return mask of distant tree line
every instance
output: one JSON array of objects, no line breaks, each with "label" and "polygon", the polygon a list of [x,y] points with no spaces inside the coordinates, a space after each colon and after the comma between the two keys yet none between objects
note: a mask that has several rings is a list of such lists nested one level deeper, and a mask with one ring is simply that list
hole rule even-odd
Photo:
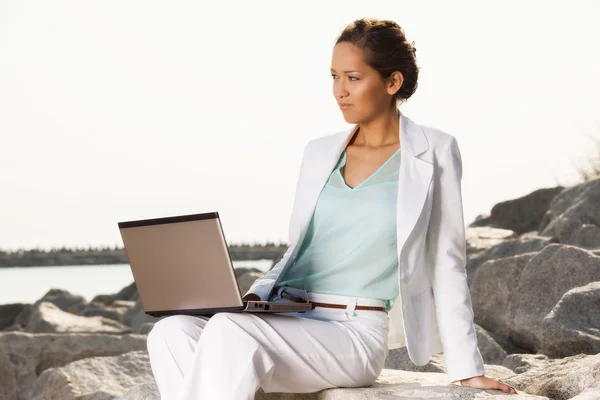
[{"label": "distant tree line", "polygon": [[[64,246],[59,248],[53,248],[49,250],[36,248],[32,249],[0,250],[0,268],[15,267],[50,266],[89,265],[124,264],[130,263],[123,247],[115,246],[96,246],[68,248]],[[275,261],[279,261],[287,249],[289,245],[280,243],[268,242],[264,244],[254,244],[244,243],[228,245],[231,256],[233,261],[261,260],[266,259]]]}]

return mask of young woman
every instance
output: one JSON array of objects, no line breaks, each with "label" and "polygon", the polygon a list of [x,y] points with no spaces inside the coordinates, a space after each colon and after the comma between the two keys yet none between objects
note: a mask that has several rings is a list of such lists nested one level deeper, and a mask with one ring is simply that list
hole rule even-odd
[{"label": "young woman", "polygon": [[335,43],[332,58],[333,95],[351,129],[309,141],[304,151],[290,223],[290,247],[280,262],[253,284],[243,299],[313,302],[316,308],[305,313],[259,314],[243,313],[219,313],[211,317],[176,315],[159,320],[147,337],[151,365],[162,399],[253,399],[260,386],[266,392],[312,392],[327,388],[368,386],[378,378],[389,349],[404,346],[415,365],[425,365],[433,355],[443,351],[449,377],[467,387],[517,393],[513,387],[484,376],[483,360],[477,346],[471,301],[465,273],[466,249],[461,192],[462,164],[456,137],[435,128],[419,125],[400,112],[397,105],[407,100],[417,89],[416,47],[408,43],[402,28],[390,20],[360,19],[346,27]]}]

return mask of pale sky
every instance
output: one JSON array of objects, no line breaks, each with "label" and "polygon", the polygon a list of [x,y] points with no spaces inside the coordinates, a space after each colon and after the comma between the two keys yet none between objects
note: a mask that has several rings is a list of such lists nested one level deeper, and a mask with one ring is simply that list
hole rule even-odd
[{"label": "pale sky", "polygon": [[577,168],[587,166],[587,159],[597,154],[592,137],[600,138],[600,1],[331,1],[321,2],[243,1],[200,2],[114,1],[90,2],[74,1],[27,2],[3,0],[0,5],[0,249],[122,245],[117,221],[219,211],[229,243],[277,241],[287,242],[288,225],[302,151],[308,140],[352,128],[344,120],[332,94],[331,53],[336,37],[347,24],[360,17],[392,19],[403,27],[409,40],[415,42],[420,70],[417,92],[400,110],[416,122],[443,130],[457,138],[463,159],[463,200],[466,225],[499,202],[524,195],[539,188],[574,183]]}]

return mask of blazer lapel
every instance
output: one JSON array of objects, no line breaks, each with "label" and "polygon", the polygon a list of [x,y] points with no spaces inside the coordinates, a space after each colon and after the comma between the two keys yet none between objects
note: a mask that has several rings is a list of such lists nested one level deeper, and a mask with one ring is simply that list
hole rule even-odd
[{"label": "blazer lapel", "polygon": [[[399,260],[402,260],[402,250],[409,235],[412,231],[424,206],[433,173],[433,164],[417,157],[428,149],[429,145],[421,128],[401,112],[399,114],[401,157],[398,186],[397,213],[397,239]],[[298,227],[295,238],[291,238],[292,242],[298,244],[301,240],[314,211],[318,198],[339,158],[358,128],[358,124],[351,129],[332,136],[332,141],[310,160],[310,184],[305,189],[301,211],[298,216]],[[400,267],[401,277],[404,270]]]}]

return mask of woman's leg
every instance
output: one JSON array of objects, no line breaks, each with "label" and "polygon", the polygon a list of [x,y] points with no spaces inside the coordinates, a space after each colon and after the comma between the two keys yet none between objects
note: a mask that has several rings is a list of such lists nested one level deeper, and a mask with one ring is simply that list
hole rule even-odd
[{"label": "woman's leg", "polygon": [[147,348],[151,366],[162,400],[174,400],[179,398],[178,393],[182,387],[185,373],[190,370],[193,362],[193,357],[196,346],[202,332],[209,318],[202,316],[174,315],[162,319],[156,322],[147,339]]},{"label": "woman's leg", "polygon": [[[358,311],[350,315],[343,310],[327,311],[314,310],[303,314],[285,315],[277,314],[221,313],[215,315],[205,324],[191,360],[187,356],[181,364],[186,370],[180,400],[229,399],[254,399],[256,390],[261,386],[265,392],[313,392],[332,387],[368,386],[376,380],[382,370],[387,351],[387,314],[376,311]],[[178,370],[176,377],[180,377]]]}]

